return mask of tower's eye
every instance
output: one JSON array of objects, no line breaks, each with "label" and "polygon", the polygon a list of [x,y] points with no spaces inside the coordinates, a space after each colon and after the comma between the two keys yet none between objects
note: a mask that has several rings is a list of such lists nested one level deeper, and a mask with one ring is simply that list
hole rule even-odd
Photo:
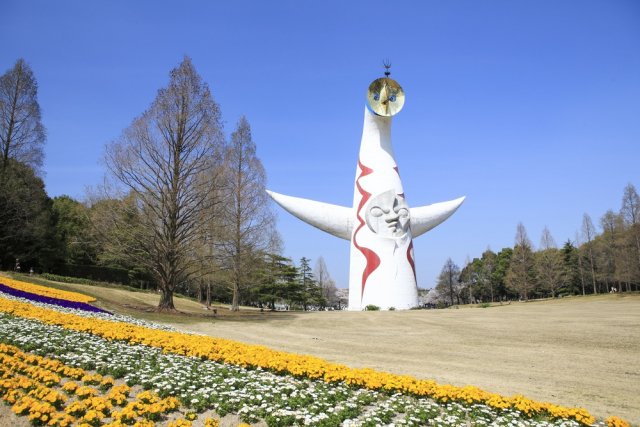
[{"label": "tower's eye", "polygon": [[379,101],[380,97],[381,96],[377,93],[376,92],[373,96],[373,98],[375,101]]},{"label": "tower's eye", "polygon": [[395,102],[396,101],[396,97],[395,95],[391,95],[389,98],[389,99],[391,102]]}]

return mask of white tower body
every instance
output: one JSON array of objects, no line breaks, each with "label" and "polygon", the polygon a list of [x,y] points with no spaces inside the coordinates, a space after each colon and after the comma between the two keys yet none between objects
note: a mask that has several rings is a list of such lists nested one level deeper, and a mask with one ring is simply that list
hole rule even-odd
[{"label": "white tower body", "polygon": [[[394,211],[394,203],[397,211],[404,200],[404,192],[393,150],[391,135],[392,116],[385,117],[376,115],[365,108],[364,124],[355,182],[353,203],[355,218],[351,243],[349,293],[349,310],[361,310],[370,304],[382,308],[408,309],[419,305],[410,223],[410,218],[404,218],[406,225],[399,220],[393,228],[394,219],[400,220],[398,213]],[[378,208],[384,210],[382,220],[375,225],[371,210]],[[388,211],[391,227],[387,227],[384,211]]]}]

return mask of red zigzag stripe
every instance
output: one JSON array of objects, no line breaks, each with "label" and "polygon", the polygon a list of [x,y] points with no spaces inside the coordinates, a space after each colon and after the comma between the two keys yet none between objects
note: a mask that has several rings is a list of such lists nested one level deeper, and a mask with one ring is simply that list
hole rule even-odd
[{"label": "red zigzag stripe", "polygon": [[380,258],[373,250],[357,245],[357,233],[364,227],[365,223],[359,212],[369,199],[371,197],[371,193],[366,192],[359,183],[360,179],[374,172],[373,169],[367,167],[362,164],[358,158],[358,165],[361,170],[361,173],[356,181],[356,186],[362,197],[357,210],[357,218],[360,223],[354,234],[353,241],[354,246],[363,253],[367,262],[362,278],[361,301],[363,296],[366,283],[369,276],[377,269],[380,264]]}]

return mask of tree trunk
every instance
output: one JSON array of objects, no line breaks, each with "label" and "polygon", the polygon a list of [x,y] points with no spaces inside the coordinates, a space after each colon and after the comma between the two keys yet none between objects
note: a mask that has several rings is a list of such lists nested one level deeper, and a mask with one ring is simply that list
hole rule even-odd
[{"label": "tree trunk", "polygon": [[173,291],[168,289],[165,287],[163,287],[160,302],[158,308],[161,310],[175,310],[174,304],[173,301]]},{"label": "tree trunk", "polygon": [[240,288],[238,279],[236,278],[233,285],[234,286],[232,303],[231,307],[231,311],[239,311],[239,292]]},{"label": "tree trunk", "polygon": [[212,280],[208,279],[207,284],[207,291],[206,295],[207,301],[206,300],[207,306],[211,306],[211,281]]},{"label": "tree trunk", "polygon": [[585,288],[585,284],[584,273],[582,265],[582,262],[580,258],[580,254],[578,254],[578,261],[581,278],[581,282],[582,286],[583,296],[586,295]]},{"label": "tree trunk", "polygon": [[592,276],[593,282],[594,294],[598,294],[597,285],[596,281],[595,270],[593,260],[591,257],[591,266]]}]

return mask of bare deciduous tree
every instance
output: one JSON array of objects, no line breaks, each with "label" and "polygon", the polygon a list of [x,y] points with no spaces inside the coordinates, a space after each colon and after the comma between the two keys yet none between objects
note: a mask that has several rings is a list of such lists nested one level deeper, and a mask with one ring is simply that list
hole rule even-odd
[{"label": "bare deciduous tree", "polygon": [[456,297],[458,305],[460,304],[459,285],[459,281],[460,269],[458,265],[453,262],[451,258],[448,258],[445,263],[438,278],[438,282],[435,289],[441,294],[448,293],[450,298],[451,305],[454,305],[454,296]]},{"label": "bare deciduous tree", "polygon": [[541,238],[540,245],[540,249],[536,254],[536,268],[541,284],[549,291],[554,299],[557,291],[562,284],[564,275],[564,264],[562,254],[558,249],[556,243],[547,227],[545,225]]},{"label": "bare deciduous tree", "polygon": [[600,254],[601,277],[609,287],[609,282],[618,281],[618,288],[620,288],[617,272],[616,258],[619,251],[619,245],[621,222],[621,216],[616,214],[610,209],[600,218],[600,225],[603,231]]},{"label": "bare deciduous tree", "polygon": [[582,235],[586,249],[586,253],[588,257],[591,271],[594,294],[598,294],[597,286],[595,261],[594,240],[597,234],[595,228],[592,221],[590,217],[587,213],[584,213],[583,218],[581,230]]},{"label": "bare deciduous tree", "polygon": [[321,255],[316,262],[313,273],[317,286],[320,288],[323,299],[327,301],[330,306],[338,305],[337,289],[335,282],[331,277],[325,262]]},{"label": "bare deciduous tree", "polygon": [[239,296],[241,288],[249,284],[252,275],[266,252],[277,252],[277,248],[280,244],[280,238],[275,228],[276,219],[266,192],[266,173],[262,164],[256,155],[256,146],[252,139],[250,125],[243,115],[231,136],[231,140],[225,158],[225,177],[227,196],[221,208],[222,214],[223,230],[219,243],[219,253],[229,270],[229,278],[233,293],[231,309],[235,311],[239,310]]},{"label": "bare deciduous tree", "polygon": [[636,252],[636,256],[638,260],[638,264],[637,269],[640,270],[640,198],[634,186],[630,183],[628,183],[624,190],[621,211],[622,216],[627,226],[630,230],[631,239],[635,245]]},{"label": "bare deciduous tree", "polygon": [[514,241],[514,248],[509,269],[506,276],[506,281],[509,286],[521,294],[527,303],[529,297],[529,293],[533,290],[535,283],[535,279],[533,245],[528,237],[524,225],[520,222],[517,227],[517,231]]},{"label": "bare deciduous tree", "polygon": [[200,229],[208,220],[207,213],[215,199],[209,197],[217,182],[213,171],[219,170],[224,144],[220,109],[211,96],[208,86],[197,73],[189,57],[185,57],[182,63],[170,73],[170,81],[167,87],[160,89],[150,108],[125,129],[120,137],[106,146],[105,165],[123,193],[128,195],[127,203],[111,202],[103,212],[110,221],[102,222],[102,235],[110,244],[111,250],[144,266],[156,280],[162,292],[159,309],[174,309],[173,293],[180,282],[187,281],[196,269],[198,258],[195,253]]},{"label": "bare deciduous tree", "polygon": [[44,157],[43,148],[46,138],[46,130],[41,121],[41,112],[37,97],[38,84],[28,63],[23,59],[18,59],[12,68],[0,77],[0,161],[0,171],[6,169],[9,158],[30,165],[40,176]]}]

